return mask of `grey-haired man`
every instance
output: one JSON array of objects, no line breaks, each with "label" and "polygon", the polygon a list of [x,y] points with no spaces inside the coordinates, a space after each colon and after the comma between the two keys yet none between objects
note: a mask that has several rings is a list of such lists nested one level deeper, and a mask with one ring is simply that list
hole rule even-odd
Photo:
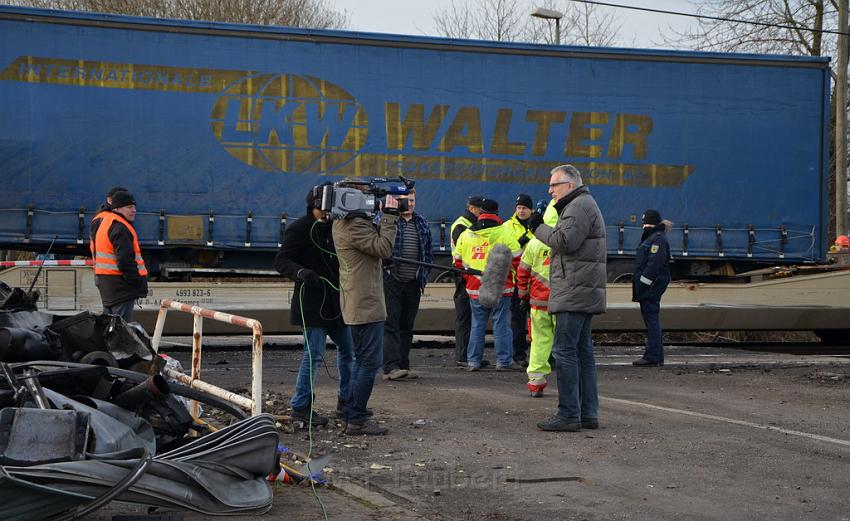
[{"label": "grey-haired man", "polygon": [[587,186],[583,184],[580,172],[571,165],[561,165],[551,171],[549,190],[560,216],[554,228],[542,223],[542,217],[536,214],[530,219],[529,226],[537,238],[551,247],[550,288],[549,312],[555,315],[555,329],[552,353],[555,360],[559,395],[558,410],[554,416],[537,424],[544,431],[575,431],[598,428],[598,409],[597,380],[591,333],[592,315],[604,313],[606,309],[606,231],[603,217]]}]

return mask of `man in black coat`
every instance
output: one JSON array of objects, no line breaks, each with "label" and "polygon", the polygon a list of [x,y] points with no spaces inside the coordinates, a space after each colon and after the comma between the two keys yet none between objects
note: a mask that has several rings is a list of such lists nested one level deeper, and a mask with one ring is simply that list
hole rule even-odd
[{"label": "man in black coat", "polygon": [[350,328],[344,324],[340,307],[339,282],[339,263],[335,253],[330,221],[320,207],[322,190],[325,185],[319,185],[309,191],[306,198],[307,214],[288,227],[282,246],[275,259],[274,265],[276,270],[286,277],[296,282],[290,310],[291,324],[302,326],[305,343],[305,348],[296,384],[296,390],[291,400],[292,418],[318,425],[328,424],[328,418],[320,415],[313,410],[313,389],[325,352],[327,335],[336,343],[339,380],[337,412],[342,409],[343,397],[348,396],[353,360],[353,342]]},{"label": "man in black coat", "polygon": [[662,339],[662,331],[660,323],[660,300],[671,279],[669,264],[670,250],[666,235],[667,225],[658,211],[650,209],[643,214],[643,234],[636,252],[635,267],[632,283],[633,289],[633,301],[639,302],[642,316],[647,330],[646,348],[643,357],[633,362],[634,366],[662,366],[664,362]]}]

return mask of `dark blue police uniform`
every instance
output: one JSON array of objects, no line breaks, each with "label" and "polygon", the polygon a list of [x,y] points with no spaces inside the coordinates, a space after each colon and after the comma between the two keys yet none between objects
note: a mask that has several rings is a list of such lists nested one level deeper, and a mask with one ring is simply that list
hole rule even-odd
[{"label": "dark blue police uniform", "polygon": [[[665,224],[659,224],[643,233],[645,237],[637,248],[634,274],[632,283],[633,289],[632,300],[640,304],[641,313],[647,330],[646,350],[642,358],[649,364],[663,364],[664,359],[662,341],[662,332],[660,322],[660,301],[671,279],[669,264],[670,254],[669,244],[665,235]],[[639,360],[635,365],[648,365],[641,364]]]}]

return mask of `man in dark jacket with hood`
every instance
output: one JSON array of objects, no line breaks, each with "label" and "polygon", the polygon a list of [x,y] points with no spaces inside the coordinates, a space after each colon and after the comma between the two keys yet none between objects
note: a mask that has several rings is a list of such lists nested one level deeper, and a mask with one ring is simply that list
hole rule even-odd
[{"label": "man in dark jacket with hood", "polygon": [[307,214],[288,227],[283,243],[275,259],[275,270],[295,282],[290,314],[291,324],[302,326],[305,343],[304,353],[296,383],[296,390],[291,400],[292,411],[291,418],[318,425],[328,424],[329,419],[314,412],[313,389],[325,352],[327,335],[336,343],[339,380],[337,411],[341,410],[344,397],[348,395],[353,361],[353,343],[350,328],[344,324],[340,307],[339,292],[339,263],[335,254],[331,222],[327,220],[326,213],[319,208],[323,184],[310,190],[306,196]]},{"label": "man in dark jacket with hood", "polygon": [[575,431],[598,428],[598,401],[596,368],[591,335],[592,316],[606,312],[606,231],[603,217],[587,186],[583,184],[579,171],[571,165],[561,165],[551,171],[549,194],[557,201],[554,206],[560,216],[554,228],[542,223],[542,216],[535,214],[529,219],[529,227],[539,239],[551,248],[549,312],[556,316],[552,354],[555,359],[559,400],[557,413],[551,418],[536,424],[543,431]]},{"label": "man in dark jacket with hood", "polygon": [[643,234],[636,252],[634,275],[632,280],[633,292],[632,300],[640,304],[641,313],[647,330],[646,346],[644,356],[632,363],[636,366],[662,366],[664,361],[662,339],[662,331],[660,323],[660,300],[671,279],[669,266],[670,250],[666,235],[667,225],[657,210],[649,209],[643,215]]}]

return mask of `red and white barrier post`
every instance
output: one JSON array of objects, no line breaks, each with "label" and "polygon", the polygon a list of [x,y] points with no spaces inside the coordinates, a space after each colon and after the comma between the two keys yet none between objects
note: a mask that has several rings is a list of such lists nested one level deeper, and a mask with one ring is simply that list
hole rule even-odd
[{"label": "red and white barrier post", "polygon": [[[160,344],[166,316],[169,310],[176,310],[194,315],[192,364],[190,376],[170,369],[165,370],[167,375],[189,386],[208,393],[250,410],[253,417],[261,413],[262,399],[262,361],[263,331],[261,323],[256,320],[174,301],[166,298],[161,304],[152,342],[153,349],[157,352]],[[247,328],[252,330],[252,373],[251,398],[249,399],[200,380],[202,349],[202,327],[204,318],[206,318]],[[191,407],[193,416],[198,414],[197,405],[194,401]]]}]

